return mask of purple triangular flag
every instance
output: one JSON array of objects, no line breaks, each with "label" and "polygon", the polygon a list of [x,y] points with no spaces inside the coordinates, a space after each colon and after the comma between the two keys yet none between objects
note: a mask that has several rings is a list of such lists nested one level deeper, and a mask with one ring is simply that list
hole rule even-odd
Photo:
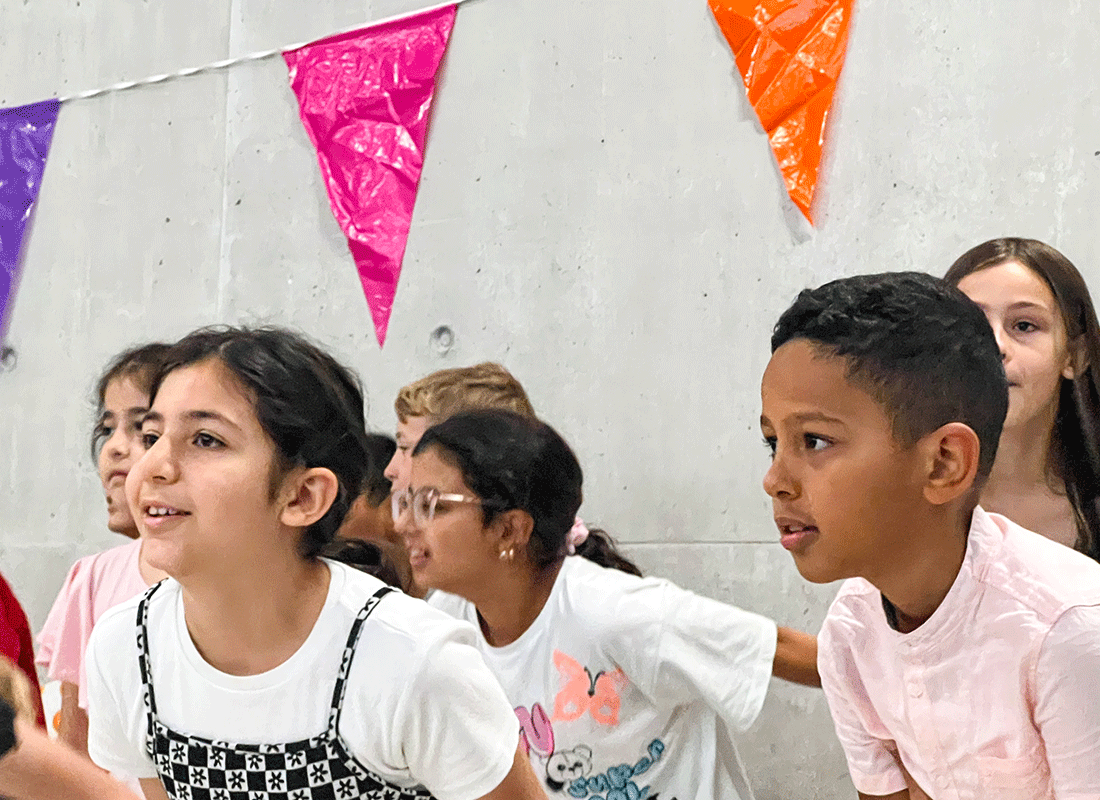
[{"label": "purple triangular flag", "polygon": [[22,245],[27,224],[40,188],[50,145],[60,106],[57,98],[19,107],[0,109],[0,341],[3,341],[9,315],[13,305]]}]

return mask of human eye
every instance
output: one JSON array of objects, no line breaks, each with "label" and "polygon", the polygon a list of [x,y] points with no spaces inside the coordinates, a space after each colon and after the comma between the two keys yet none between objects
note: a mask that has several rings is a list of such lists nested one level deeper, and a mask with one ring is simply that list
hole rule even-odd
[{"label": "human eye", "polygon": [[114,431],[114,427],[103,421],[100,421],[95,427],[93,434],[94,438],[104,440],[110,438]]},{"label": "human eye", "polygon": [[811,433],[806,433],[803,437],[806,448],[811,451],[822,451],[833,443],[825,437]]},{"label": "human eye", "polygon": [[222,441],[208,432],[200,431],[193,437],[193,443],[197,446],[204,449],[218,448],[224,445]]},{"label": "human eye", "polygon": [[770,455],[773,459],[776,453],[777,439],[775,436],[771,436],[765,435],[762,440],[765,447],[768,451]]},{"label": "human eye", "polygon": [[156,442],[160,438],[160,434],[152,431],[140,431],[141,444],[146,450],[150,449]]}]

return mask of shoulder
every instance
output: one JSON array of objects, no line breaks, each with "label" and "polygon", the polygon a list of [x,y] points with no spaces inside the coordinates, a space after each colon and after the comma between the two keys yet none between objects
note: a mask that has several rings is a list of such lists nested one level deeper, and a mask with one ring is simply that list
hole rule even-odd
[{"label": "shoulder", "polygon": [[[58,597],[57,604],[80,597],[95,596],[99,591],[109,592],[118,591],[124,588],[126,583],[123,578],[130,569],[135,569],[141,541],[135,540],[119,546],[78,559],[71,567]],[[123,599],[128,599],[132,594],[128,594]]]},{"label": "shoulder", "polygon": [[827,613],[819,635],[819,645],[824,649],[827,645],[831,647],[841,647],[865,635],[879,623],[886,625],[882,609],[881,593],[869,582],[861,578],[850,578],[843,582]]},{"label": "shoulder", "polygon": [[979,552],[973,567],[975,579],[988,588],[1000,593],[1006,601],[1029,610],[1044,622],[1051,623],[1072,607],[1100,604],[1100,564],[1082,554],[1016,524],[1004,517],[976,509],[970,535],[975,538]]},{"label": "shoulder", "polygon": [[175,606],[174,601],[178,598],[180,590],[179,584],[171,579],[166,579],[154,587],[112,607],[104,613],[96,623],[88,642],[89,652],[99,650],[102,654],[121,649],[128,649],[127,643],[132,643],[135,649],[138,626],[138,608],[148,597],[148,607],[146,611],[149,620],[148,629],[154,632],[163,632],[166,627],[163,623],[166,617]]},{"label": "shoulder", "polygon": [[[468,644],[473,644],[473,630],[470,625],[420,599],[413,598],[397,590],[386,592],[371,610],[362,634],[369,646],[357,648],[357,658],[373,662],[387,674],[395,670],[407,670],[444,642],[453,640]],[[363,611],[379,591],[388,588],[378,579],[342,564],[330,562],[330,569],[343,573],[339,601],[345,615],[353,618]]]}]

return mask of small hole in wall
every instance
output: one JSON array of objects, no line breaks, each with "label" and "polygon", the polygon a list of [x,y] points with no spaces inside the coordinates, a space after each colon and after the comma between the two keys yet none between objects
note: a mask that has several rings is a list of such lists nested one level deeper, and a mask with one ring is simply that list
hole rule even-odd
[{"label": "small hole in wall", "polygon": [[454,331],[448,325],[440,325],[431,332],[430,337],[430,344],[437,354],[441,356],[445,355],[454,347],[455,337]]},{"label": "small hole in wall", "polygon": [[17,364],[17,354],[14,348],[7,346],[2,346],[0,349],[0,373],[9,372],[13,371]]}]

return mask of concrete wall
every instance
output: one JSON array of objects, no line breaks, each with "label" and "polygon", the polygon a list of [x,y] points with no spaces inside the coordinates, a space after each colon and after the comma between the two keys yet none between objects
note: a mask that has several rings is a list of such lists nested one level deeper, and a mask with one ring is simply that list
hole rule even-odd
[{"label": "concrete wall", "polygon": [[[1100,229],[1092,220],[1100,195],[1100,112],[1095,77],[1100,71],[1100,5],[1072,0],[861,0],[835,111],[815,231],[798,221],[704,0],[476,0],[461,8],[436,103],[419,203],[385,350],[379,351],[352,262],[331,215],[280,59],[66,106],[60,116],[8,341],[19,352],[17,368],[0,376],[0,563],[39,625],[71,560],[112,543],[86,443],[91,422],[89,394],[97,371],[111,354],[135,340],[176,336],[203,322],[265,320],[298,324],[360,369],[370,393],[370,421],[381,430],[392,429],[391,401],[398,386],[433,369],[488,359],[502,360],[525,382],[540,412],[575,443],[588,475],[584,516],[619,535],[648,570],[811,631],[820,623],[834,587],[807,587],[778,546],[760,481],[767,461],[757,433],[758,389],[771,324],[798,289],[842,274],[908,268],[941,272],[965,247],[998,234],[1034,235],[1061,247],[1096,285]],[[320,36],[339,28],[422,6],[424,0],[190,0],[186,3],[11,0],[0,5],[0,105],[12,105]],[[743,752],[762,799],[852,797],[821,694],[777,686]],[[454,329],[454,346],[442,354],[429,337],[439,324]]]}]

